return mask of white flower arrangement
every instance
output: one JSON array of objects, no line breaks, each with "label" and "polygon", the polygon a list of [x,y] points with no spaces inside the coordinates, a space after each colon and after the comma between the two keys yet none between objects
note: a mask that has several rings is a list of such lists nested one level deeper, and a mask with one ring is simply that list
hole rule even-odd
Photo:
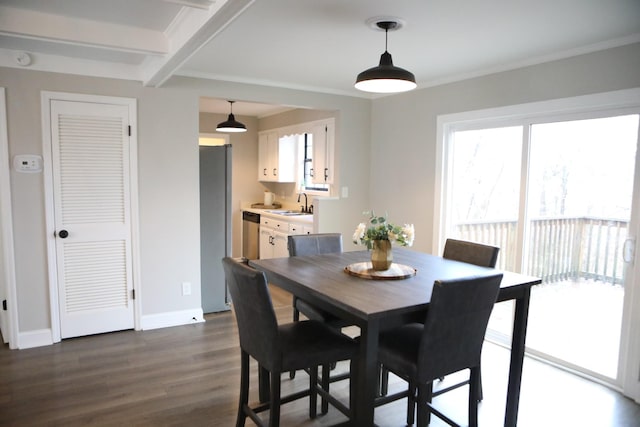
[{"label": "white flower arrangement", "polygon": [[361,222],[357,227],[353,236],[353,242],[356,244],[360,243],[366,246],[369,251],[372,248],[374,240],[388,240],[402,246],[412,246],[415,235],[414,224],[406,224],[402,227],[388,223],[385,216],[376,216],[373,211],[369,212],[364,212],[365,215],[369,215],[369,225]]}]

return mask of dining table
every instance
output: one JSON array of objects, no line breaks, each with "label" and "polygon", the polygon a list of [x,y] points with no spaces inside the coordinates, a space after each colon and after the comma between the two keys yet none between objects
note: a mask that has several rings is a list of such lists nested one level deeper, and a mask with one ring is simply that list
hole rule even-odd
[{"label": "dining table", "polygon": [[393,248],[393,266],[400,266],[403,274],[392,278],[367,274],[354,266],[360,266],[370,260],[370,253],[366,251],[352,251],[319,255],[250,260],[248,264],[265,273],[270,284],[274,285],[326,311],[346,320],[360,329],[359,349],[355,368],[358,374],[351,381],[352,426],[374,427],[375,398],[377,394],[378,372],[377,354],[379,333],[386,329],[416,321],[424,321],[429,305],[434,282],[438,280],[448,280],[491,275],[498,273],[503,274],[497,302],[514,301],[512,338],[504,426],[516,426],[517,420],[531,287],[542,282],[540,278],[492,268],[482,267],[404,248]]}]

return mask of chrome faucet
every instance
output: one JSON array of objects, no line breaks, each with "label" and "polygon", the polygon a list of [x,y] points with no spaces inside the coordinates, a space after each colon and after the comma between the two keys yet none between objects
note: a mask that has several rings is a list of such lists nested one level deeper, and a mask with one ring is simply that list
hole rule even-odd
[{"label": "chrome faucet", "polygon": [[307,194],[303,192],[301,193],[299,193],[298,196],[297,202],[300,203],[300,199],[303,194],[305,198],[305,204],[303,208],[301,205],[301,211],[304,213],[311,213],[309,212]]}]

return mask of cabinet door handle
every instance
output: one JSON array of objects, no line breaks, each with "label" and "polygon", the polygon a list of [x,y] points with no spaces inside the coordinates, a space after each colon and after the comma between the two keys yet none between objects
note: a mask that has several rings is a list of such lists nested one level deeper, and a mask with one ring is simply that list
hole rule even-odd
[{"label": "cabinet door handle", "polygon": [[266,176],[267,176],[267,168],[264,168],[263,171],[263,175]]},{"label": "cabinet door handle", "polygon": [[324,168],[324,180],[327,181],[328,177],[328,168]]},{"label": "cabinet door handle", "polygon": [[314,177],[314,170],[315,169],[311,168],[310,167],[309,172],[310,177]]},{"label": "cabinet door handle", "polygon": [[276,173],[277,169],[275,168],[273,168],[273,176],[277,176],[277,171]]}]

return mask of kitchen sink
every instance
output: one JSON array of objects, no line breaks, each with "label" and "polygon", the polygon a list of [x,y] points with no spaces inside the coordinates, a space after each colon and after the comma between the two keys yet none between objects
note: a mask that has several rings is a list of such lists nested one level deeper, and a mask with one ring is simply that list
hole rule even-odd
[{"label": "kitchen sink", "polygon": [[311,214],[298,211],[286,210],[267,210],[266,212],[279,215],[288,216],[294,216],[311,215]]}]

